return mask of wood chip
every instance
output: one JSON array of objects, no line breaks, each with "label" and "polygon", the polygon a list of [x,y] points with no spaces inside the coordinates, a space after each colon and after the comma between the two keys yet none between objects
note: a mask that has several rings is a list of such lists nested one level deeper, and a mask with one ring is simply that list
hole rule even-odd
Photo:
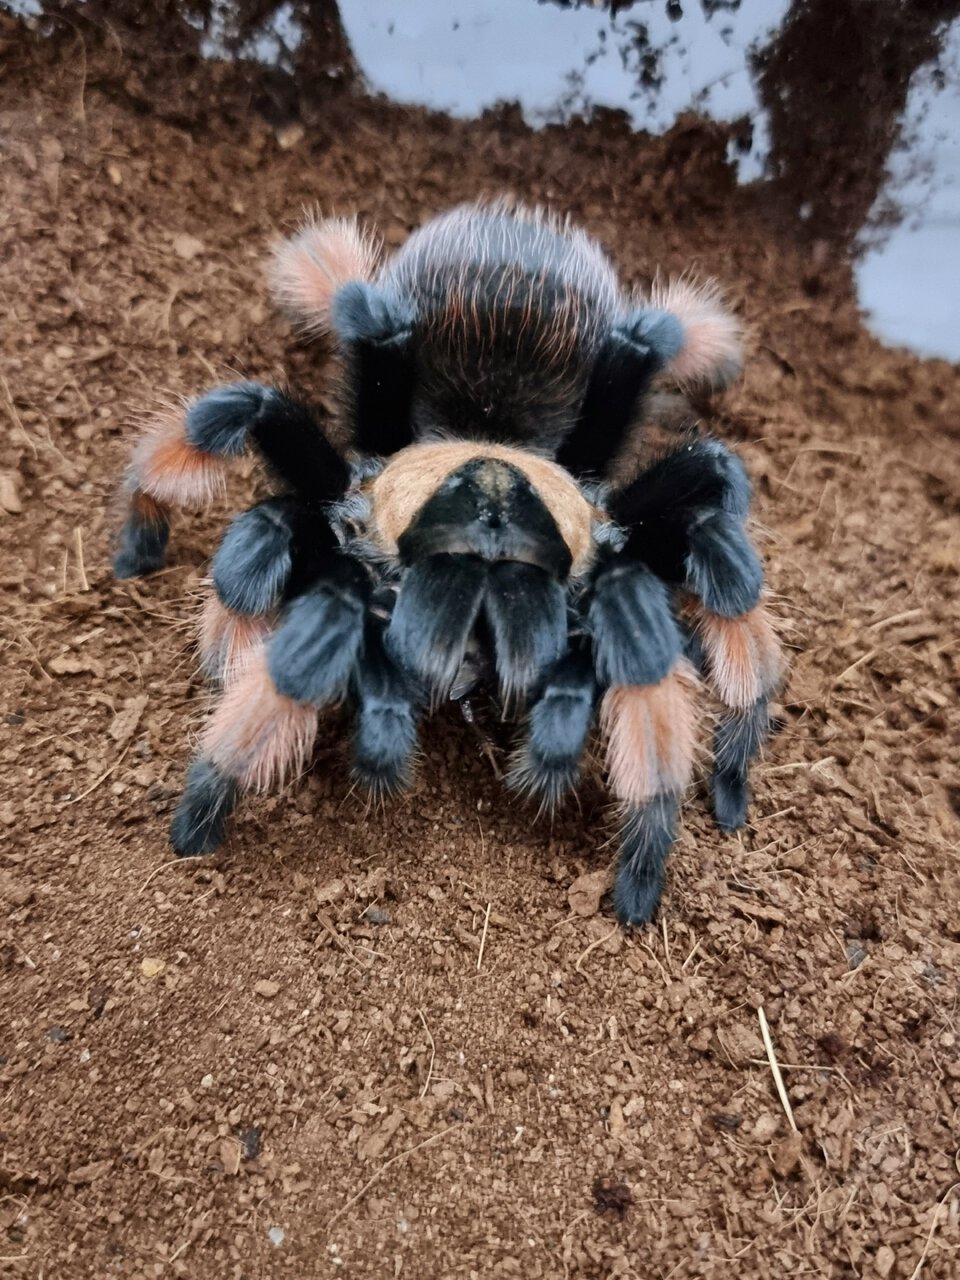
[{"label": "wood chip", "polygon": [[0,472],[0,508],[11,514],[20,514],[23,508],[19,492],[19,477],[17,473],[5,470]]},{"label": "wood chip", "polygon": [[779,909],[764,903],[736,898],[732,904],[735,910],[748,918],[771,923],[782,924],[787,924],[787,915]]},{"label": "wood chip", "polygon": [[596,914],[599,910],[601,899],[612,883],[612,871],[606,868],[594,872],[586,873],[578,877],[570,886],[567,896],[571,910],[579,916],[586,918]]},{"label": "wood chip", "polygon": [[404,1113],[398,1109],[392,1112],[359,1146],[359,1155],[364,1159],[375,1159],[381,1156],[404,1120]]},{"label": "wood chip", "polygon": [[112,1167],[112,1161],[108,1159],[89,1163],[71,1170],[67,1175],[67,1181],[74,1185],[91,1183],[108,1173]]},{"label": "wood chip", "polygon": [[204,243],[196,237],[183,233],[174,237],[172,244],[173,249],[177,256],[186,261],[191,261],[203,253],[205,248]]},{"label": "wood chip", "polygon": [[271,999],[277,996],[280,990],[280,984],[274,981],[266,979],[261,979],[254,983],[253,989],[256,994],[267,999]]},{"label": "wood chip", "polygon": [[109,736],[116,742],[121,745],[131,738],[137,727],[149,700],[148,695],[139,695],[126,700],[122,710],[117,712],[108,729]]},{"label": "wood chip", "polygon": [[103,677],[104,671],[102,664],[95,659],[75,657],[67,653],[53,657],[47,664],[47,668],[53,675],[66,675],[89,674],[99,677]]},{"label": "wood chip", "polygon": [[237,1139],[230,1136],[221,1140],[219,1147],[219,1157],[225,1173],[229,1176],[236,1176],[239,1172],[243,1150],[242,1143]]}]

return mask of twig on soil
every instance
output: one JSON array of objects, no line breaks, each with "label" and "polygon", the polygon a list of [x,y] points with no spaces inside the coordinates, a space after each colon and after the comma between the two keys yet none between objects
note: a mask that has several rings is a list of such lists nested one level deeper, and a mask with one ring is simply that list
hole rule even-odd
[{"label": "twig on soil", "polygon": [[[798,1071],[804,1071],[834,1075],[845,1084],[852,1094],[855,1093],[854,1087],[842,1068],[835,1066],[817,1063],[804,1064],[794,1063],[780,1063],[781,1070]],[[762,1066],[767,1062],[767,1058],[749,1058],[751,1065]]]},{"label": "twig on soil", "polygon": [[764,1009],[761,1005],[757,1011],[764,1045],[779,1097],[788,1120],[791,1130],[795,1133],[799,1132],[785,1087],[779,1065],[776,1058]]},{"label": "twig on soil", "polygon": [[588,945],[579,957],[575,965],[575,972],[581,972],[581,966],[584,959],[593,951],[602,945],[620,931],[620,927],[619,923],[612,928],[609,933],[597,938]]},{"label": "twig on soil", "polygon": [[856,669],[865,663],[873,659],[880,652],[878,648],[874,647],[869,650],[860,657],[841,672],[832,682],[831,689],[835,688],[850,674]]},{"label": "twig on soil", "polygon": [[180,857],[178,857],[165,863],[159,865],[153,869],[139,890],[141,896],[155,877],[166,868],[173,866],[189,866],[188,860]]},{"label": "twig on soil", "polygon": [[492,902],[488,902],[486,910],[477,963],[477,971],[479,972],[481,968],[486,942],[490,917]]},{"label": "twig on soil", "polygon": [[915,1268],[908,1280],[917,1280],[920,1275],[935,1232],[939,1217],[940,1211],[949,1196],[960,1187],[960,1182],[954,1182],[941,1196],[934,1206],[932,1212],[929,1230],[921,1253]]},{"label": "twig on soil", "polygon": [[921,608],[915,608],[897,613],[875,622],[869,623],[867,630],[881,630],[900,622],[907,621],[927,616],[927,611]]},{"label": "twig on soil", "polygon": [[426,1095],[431,1081],[436,1052],[434,1039],[427,1024],[423,1011],[419,1008],[417,1011],[423,1026],[429,1042],[431,1054],[426,1078],[420,1092],[419,1097],[422,1098]]},{"label": "twig on soil", "polygon": [[640,943],[640,946],[647,951],[659,969],[664,985],[667,985],[667,974],[658,958],[650,947],[645,943]]},{"label": "twig on soil", "polygon": [[21,433],[32,452],[34,457],[38,457],[38,450],[35,442],[32,437],[27,431],[17,410],[8,382],[4,375],[0,372],[0,386],[3,390],[5,403],[12,423]]},{"label": "twig on soil", "polygon": [[76,546],[77,558],[81,587],[81,591],[86,592],[90,591],[90,585],[85,570],[83,550],[82,531],[81,526],[76,526],[74,534]]},{"label": "twig on soil", "polygon": [[662,917],[661,922],[664,945],[665,957],[667,968],[672,975],[672,959],[670,951],[667,928],[666,920]]},{"label": "twig on soil", "polygon": [[429,1137],[412,1147],[388,1159],[356,1193],[351,1197],[335,1212],[326,1225],[326,1231],[330,1230],[335,1222],[349,1209],[361,1199],[367,1192],[383,1175],[387,1169],[443,1137],[459,1126],[455,1124],[449,1126],[440,1132]]},{"label": "twig on soil", "polygon": [[187,1237],[169,1257],[166,1261],[168,1265],[175,1261],[189,1246],[192,1242],[190,1237]]}]

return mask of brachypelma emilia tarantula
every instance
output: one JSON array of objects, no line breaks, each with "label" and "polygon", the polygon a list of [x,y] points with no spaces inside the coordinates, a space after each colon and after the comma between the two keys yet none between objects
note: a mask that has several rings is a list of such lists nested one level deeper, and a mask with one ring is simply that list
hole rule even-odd
[{"label": "brachypelma emilia tarantula", "polygon": [[200,640],[202,665],[221,688],[172,822],[172,846],[185,857],[216,850],[239,794],[277,784],[308,765],[322,708],[348,699],[356,713],[353,774],[376,795],[408,787],[420,718],[437,700],[462,697],[483,683],[523,717],[507,782],[551,809],[574,786],[595,721],[603,738],[609,785],[622,811],[621,850],[613,901],[622,922],[641,925],[655,913],[695,752],[698,676],[703,676],[722,705],[714,735],[713,800],[718,825],[732,831],[746,820],[748,766],[769,731],[768,700],[781,678],[780,648],[761,601],[762,566],[745,530],[751,490],[742,464],[719,440],[689,436],[625,483],[609,484],[651,380],[661,372],[682,384],[724,386],[741,368],[740,330],[713,290],[681,279],[642,297],[625,297],[609,259],[585,232],[540,212],[495,205],[465,205],[430,221],[384,262],[373,239],[348,220],[311,221],[276,251],[271,273],[274,297],[304,331],[333,334],[342,364],[339,399],[351,446],[346,456],[333,446],[316,411],[278,390],[248,381],[222,387],[152,421],[135,447],[126,492],[128,507],[114,566],[120,577],[155,571],[164,561],[171,507],[204,504],[222,491],[228,461],[253,447],[276,479],[276,492],[233,519],[214,557]]}]

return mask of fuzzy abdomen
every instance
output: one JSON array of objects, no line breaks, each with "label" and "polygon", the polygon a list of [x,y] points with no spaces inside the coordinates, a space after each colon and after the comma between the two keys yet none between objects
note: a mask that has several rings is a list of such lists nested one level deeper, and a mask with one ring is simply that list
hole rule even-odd
[{"label": "fuzzy abdomen", "polygon": [[467,206],[438,219],[415,234],[383,270],[380,282],[410,300],[415,317],[413,344],[419,379],[413,409],[415,438],[444,431],[468,438],[512,442],[554,449],[576,420],[592,366],[617,307],[619,292],[612,266],[595,243],[585,236],[533,213],[519,216]]}]

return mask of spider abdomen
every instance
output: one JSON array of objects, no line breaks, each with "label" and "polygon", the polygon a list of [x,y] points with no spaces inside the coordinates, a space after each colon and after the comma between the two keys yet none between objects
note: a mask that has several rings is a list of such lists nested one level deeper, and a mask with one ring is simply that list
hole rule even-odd
[{"label": "spider abdomen", "polygon": [[597,244],[582,232],[536,211],[521,210],[512,215],[497,207],[462,206],[415,232],[383,271],[378,283],[408,300],[415,317],[412,344],[417,371],[417,391],[412,407],[415,437],[437,429],[454,430],[461,437],[553,446],[572,428],[588,382],[590,371],[619,304],[619,288],[613,267]]}]

